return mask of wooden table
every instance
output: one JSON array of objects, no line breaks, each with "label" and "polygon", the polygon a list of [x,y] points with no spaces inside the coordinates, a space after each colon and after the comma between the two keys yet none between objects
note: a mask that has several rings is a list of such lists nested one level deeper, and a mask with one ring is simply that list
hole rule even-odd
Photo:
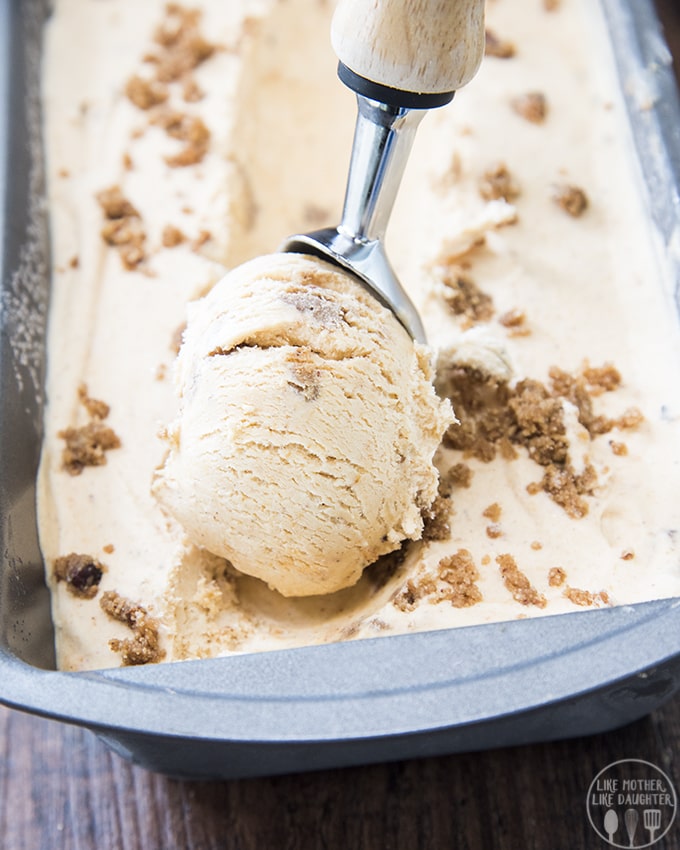
[{"label": "wooden table", "polygon": [[[645,759],[664,769],[680,792],[680,698],[676,698],[651,716],[610,734],[569,741],[301,775],[227,782],[179,782],[146,772],[121,760],[90,733],[0,707],[0,850],[170,850],[250,850],[254,848],[373,850],[451,849],[546,850],[607,847],[588,824],[585,808],[586,794],[593,777],[610,762],[627,758]],[[680,3],[676,0],[657,0],[675,56],[680,56]],[[680,819],[659,846],[665,850],[680,848]]]},{"label": "wooden table", "polygon": [[[587,791],[596,774],[611,762],[628,757],[651,761],[667,773],[680,790],[680,699],[650,717],[610,734],[562,742],[364,767],[263,779],[222,782],[179,782],[128,765],[88,732],[6,710],[0,711],[5,754],[0,766],[0,846],[5,850],[196,850],[315,850],[319,848],[350,850],[466,850],[573,850],[577,848],[607,848],[589,826],[585,809]],[[665,850],[680,847],[680,822],[676,824],[661,846]]]}]

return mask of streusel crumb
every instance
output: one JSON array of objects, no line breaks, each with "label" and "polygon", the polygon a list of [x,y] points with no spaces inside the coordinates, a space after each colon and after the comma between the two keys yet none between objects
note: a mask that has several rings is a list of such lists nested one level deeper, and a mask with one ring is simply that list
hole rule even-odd
[{"label": "streusel crumb", "polygon": [[120,653],[122,662],[124,666],[138,665],[159,662],[166,654],[160,647],[158,622],[151,616],[145,608],[113,591],[106,591],[100,599],[100,605],[103,611],[113,619],[126,625],[134,633],[131,638],[121,640],[117,639],[111,639],[108,644],[114,652]]},{"label": "streusel crumb", "polygon": [[64,581],[69,591],[75,596],[85,599],[91,599],[96,596],[102,576],[106,568],[96,559],[88,555],[72,553],[68,555],[56,558],[53,565],[53,573],[57,582]]},{"label": "streusel crumb", "polygon": [[523,118],[531,123],[540,124],[545,121],[547,114],[547,101],[545,95],[540,92],[530,92],[514,97],[511,101],[511,105],[514,111]]},{"label": "streusel crumb", "polygon": [[548,576],[548,582],[551,587],[558,587],[564,584],[566,577],[566,573],[564,569],[560,567],[554,567],[550,569]]},{"label": "streusel crumb", "polygon": [[584,190],[576,186],[564,184],[554,186],[552,196],[555,203],[571,216],[576,218],[581,216],[585,212],[589,205],[589,200]]},{"label": "streusel crumb", "polygon": [[479,191],[482,198],[488,201],[502,199],[511,202],[517,199],[520,194],[520,189],[505,163],[499,162],[487,169],[483,174],[479,181]]},{"label": "streusel crumb", "polygon": [[508,59],[514,57],[516,52],[515,44],[508,40],[499,38],[495,33],[487,28],[485,31],[485,55],[503,59]]},{"label": "streusel crumb", "polygon": [[499,565],[500,573],[506,588],[517,602],[526,606],[546,607],[547,599],[534,588],[526,575],[520,570],[512,556],[508,554],[502,554],[496,557],[496,561]]}]

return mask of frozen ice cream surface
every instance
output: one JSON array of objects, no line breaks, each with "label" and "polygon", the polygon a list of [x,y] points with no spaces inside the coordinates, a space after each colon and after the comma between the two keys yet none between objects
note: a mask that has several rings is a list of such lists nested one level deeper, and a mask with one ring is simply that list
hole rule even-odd
[{"label": "frozen ice cream surface", "polygon": [[[447,107],[430,112],[421,123],[387,233],[387,254],[420,315],[436,357],[434,382],[443,404],[431,393],[429,360],[394,321],[335,269],[307,276],[308,258],[269,256],[287,235],[338,224],[354,124],[356,99],[338,80],[329,35],[334,3],[305,0],[192,0],[191,8],[158,0],[56,1],[46,28],[43,88],[48,194],[53,258],[44,439],[38,485],[40,537],[52,599],[59,668],[73,670],[210,657],[551,615],[680,595],[679,521],[680,337],[672,276],[646,205],[600,4],[587,0],[495,0],[486,4],[487,54],[477,75]],[[278,554],[296,546],[295,569]],[[459,422],[447,425],[449,400]]]},{"label": "frozen ice cream surface", "polygon": [[429,508],[437,495],[438,473],[431,460],[451,419],[450,405],[435,396],[428,350],[412,341],[397,319],[348,274],[311,256],[279,254],[257,258],[231,271],[203,299],[192,304],[178,360],[179,417],[166,433],[170,451],[153,487],[158,498],[183,527],[193,543],[229,560],[239,571],[260,578],[287,597],[331,593],[356,583],[365,567],[409,539],[419,539],[423,529],[422,511]]}]

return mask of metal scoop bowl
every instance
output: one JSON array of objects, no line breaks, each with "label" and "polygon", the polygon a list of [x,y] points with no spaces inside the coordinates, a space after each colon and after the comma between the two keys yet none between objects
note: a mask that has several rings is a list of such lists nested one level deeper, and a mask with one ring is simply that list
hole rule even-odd
[{"label": "metal scoop bowl", "polygon": [[397,278],[386,254],[383,239],[416,131],[424,112],[387,104],[358,94],[358,112],[341,223],[336,227],[290,236],[281,247],[282,251],[317,255],[353,273],[378,300],[391,310],[414,339],[425,343],[425,332],[418,312]]}]

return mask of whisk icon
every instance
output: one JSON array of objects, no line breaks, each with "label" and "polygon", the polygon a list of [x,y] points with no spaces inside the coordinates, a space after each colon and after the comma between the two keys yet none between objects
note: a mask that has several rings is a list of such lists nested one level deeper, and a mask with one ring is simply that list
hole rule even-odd
[{"label": "whisk icon", "polygon": [[629,841],[629,847],[634,847],[634,839],[638,824],[639,816],[637,809],[630,808],[625,811],[624,818],[625,826]]}]

